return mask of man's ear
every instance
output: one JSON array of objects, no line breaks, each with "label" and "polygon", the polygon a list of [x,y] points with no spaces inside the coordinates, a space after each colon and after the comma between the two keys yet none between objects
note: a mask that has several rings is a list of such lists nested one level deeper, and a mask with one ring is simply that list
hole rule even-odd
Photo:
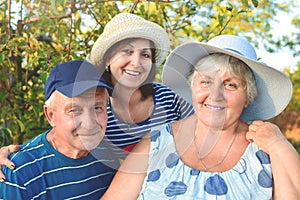
[{"label": "man's ear", "polygon": [[50,106],[44,105],[44,113],[49,123],[53,128],[55,124],[54,119],[54,115],[53,110],[49,107]]}]

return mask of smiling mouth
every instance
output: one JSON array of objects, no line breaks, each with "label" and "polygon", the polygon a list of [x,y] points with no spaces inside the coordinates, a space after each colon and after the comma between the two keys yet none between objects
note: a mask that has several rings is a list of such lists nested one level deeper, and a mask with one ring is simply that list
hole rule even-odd
[{"label": "smiling mouth", "polygon": [[97,135],[99,135],[99,132],[94,132],[96,133],[85,133],[83,134],[79,133],[79,135],[77,132],[76,136],[83,137],[89,137]]},{"label": "smiling mouth", "polygon": [[213,106],[208,104],[204,104],[205,106],[206,107],[212,110],[219,111],[225,110],[224,109],[224,107],[217,106]]},{"label": "smiling mouth", "polygon": [[128,70],[124,70],[125,73],[132,76],[137,76],[141,74],[141,72]]}]

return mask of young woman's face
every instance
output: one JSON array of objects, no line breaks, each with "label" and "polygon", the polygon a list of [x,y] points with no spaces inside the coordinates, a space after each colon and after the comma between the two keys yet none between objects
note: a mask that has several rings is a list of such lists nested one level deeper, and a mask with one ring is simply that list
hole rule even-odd
[{"label": "young woman's face", "polygon": [[115,87],[117,83],[122,85],[122,87],[136,88],[141,86],[141,85],[147,78],[151,70],[152,64],[152,59],[153,55],[152,54],[150,41],[146,39],[133,39],[126,43],[124,43],[118,46],[113,50],[106,63],[108,65],[110,65],[110,69],[112,77],[112,82]]},{"label": "young woman's face", "polygon": [[243,81],[230,73],[229,72],[221,73],[217,70],[213,71],[200,73],[200,71],[196,74],[192,88],[193,98],[193,102],[195,110],[199,118],[202,122],[208,126],[217,128],[229,126],[233,123],[239,120],[241,114],[243,110],[247,104],[247,92],[245,84]]}]

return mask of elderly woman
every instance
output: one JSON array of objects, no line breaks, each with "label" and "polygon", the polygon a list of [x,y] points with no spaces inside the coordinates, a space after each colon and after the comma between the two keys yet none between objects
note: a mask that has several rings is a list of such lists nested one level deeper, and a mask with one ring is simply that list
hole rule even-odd
[{"label": "elderly woman", "polygon": [[260,199],[300,199],[300,159],[297,152],[274,124],[260,121],[272,118],[280,113],[289,103],[293,89],[290,79],[282,73],[261,63],[257,62],[255,50],[247,41],[239,37],[230,35],[217,36],[207,43],[199,43],[193,42],[184,44],[176,48],[168,58],[163,74],[164,83],[174,90],[185,99],[193,103],[195,114],[185,119],[156,127],[151,130],[150,135],[141,141],[123,163],[103,199]]}]

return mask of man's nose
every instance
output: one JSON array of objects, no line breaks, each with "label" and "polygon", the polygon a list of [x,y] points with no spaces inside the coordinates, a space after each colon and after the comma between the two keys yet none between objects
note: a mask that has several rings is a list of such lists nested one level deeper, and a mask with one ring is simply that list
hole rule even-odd
[{"label": "man's nose", "polygon": [[97,123],[96,113],[94,112],[88,112],[84,114],[81,118],[81,126],[88,129],[92,129]]}]

